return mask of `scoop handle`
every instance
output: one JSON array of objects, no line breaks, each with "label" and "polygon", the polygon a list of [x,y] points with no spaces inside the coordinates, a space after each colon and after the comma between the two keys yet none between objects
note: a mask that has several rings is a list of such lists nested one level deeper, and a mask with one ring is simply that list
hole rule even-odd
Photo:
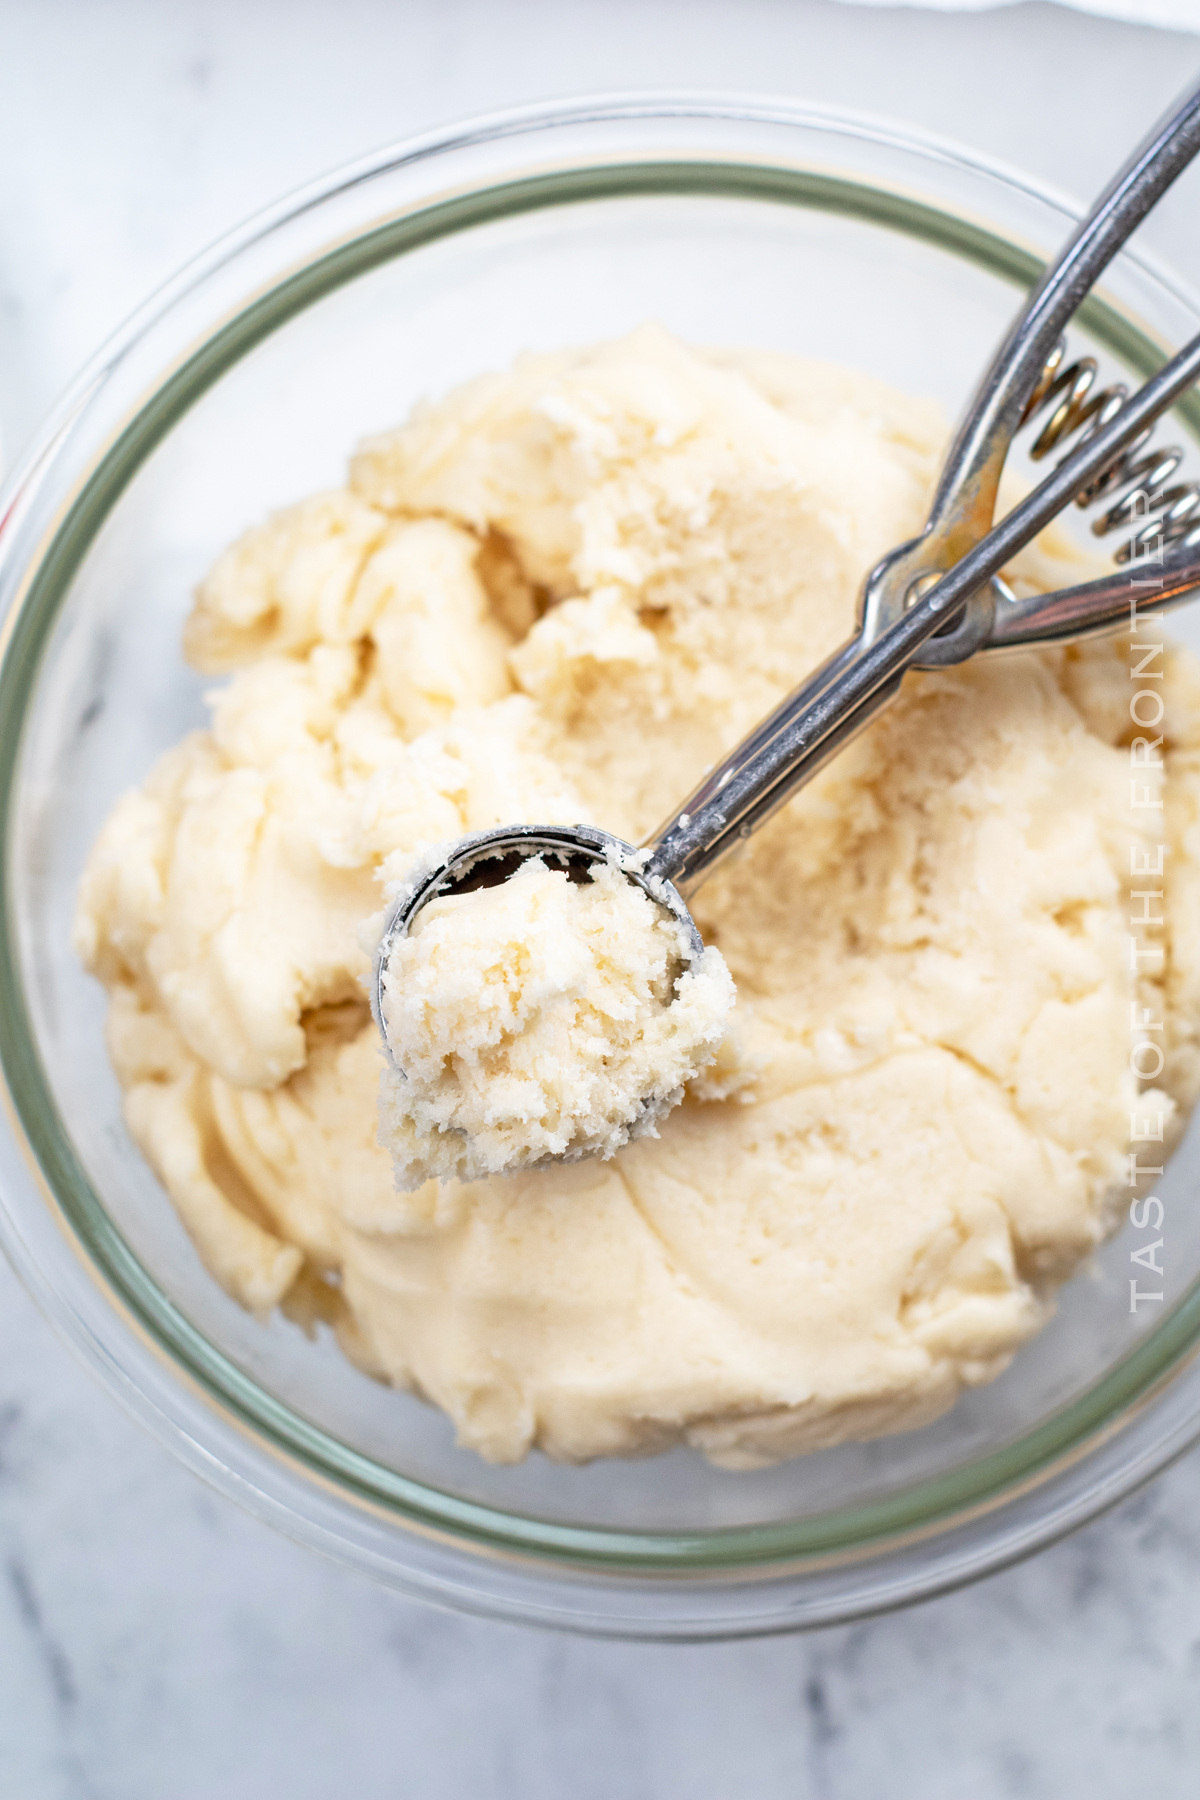
[{"label": "scoop handle", "polygon": [[997,351],[956,434],[941,473],[927,528],[941,537],[973,523],[978,537],[992,524],[1002,466],[1029,396],[1066,324],[1136,228],[1200,150],[1200,85],[1194,85],[1165,113],[1114,176],[1043,275]]},{"label": "scoop handle", "polygon": [[[1069,319],[1136,228],[1200,150],[1200,85],[1194,85],[1169,109],[1119,169],[1042,276],[998,348],[971,401],[944,460],[928,518],[919,538],[889,554],[867,578],[860,605],[860,625],[864,635],[879,635],[904,609],[906,592],[919,574],[949,568],[986,535],[993,522],[1002,468],[1027,403]],[[934,661],[944,664],[989,644],[994,613],[992,592],[982,587],[973,595],[953,644],[942,644]]]},{"label": "scoop handle", "polygon": [[[718,765],[648,843],[652,853],[646,872],[671,881],[684,898],[895,697],[907,669],[934,634],[951,633],[1004,564],[1200,376],[1200,335],[1185,347],[1102,428],[1092,433],[990,532],[1001,468],[1026,399],[1063,325],[1141,220],[1200,149],[1200,87],[1193,88],[1159,123],[1119,170],[1046,273],[998,351],[950,448],[924,533],[886,556],[865,584],[859,630]],[[947,659],[960,660],[989,641],[1029,644],[1104,628],[1127,609],[1139,570],[1005,610],[996,635],[991,597],[953,642],[944,642]],[[1171,563],[1177,578],[1172,593],[1158,587],[1159,606],[1190,591],[1200,579],[1190,552],[1185,564]]]},{"label": "scoop handle", "polygon": [[1125,622],[1133,630],[1144,617],[1163,611],[1195,595],[1200,588],[1200,543],[1157,559],[1143,559],[1090,582],[1057,591],[997,604],[992,631],[984,653],[1052,645],[1102,634]]}]

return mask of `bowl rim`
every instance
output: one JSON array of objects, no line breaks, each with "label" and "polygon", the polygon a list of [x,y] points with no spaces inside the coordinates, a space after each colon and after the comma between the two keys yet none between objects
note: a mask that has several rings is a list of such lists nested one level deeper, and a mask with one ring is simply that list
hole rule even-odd
[{"label": "bowl rim", "polygon": [[[80,560],[132,474],[186,409],[263,337],[335,287],[429,239],[495,218],[499,193],[507,210],[577,203],[616,192],[720,192],[820,206],[851,186],[872,195],[882,223],[905,219],[919,237],[952,222],[954,247],[1019,283],[1033,279],[1041,265],[1035,253],[967,218],[893,188],[751,159],[693,155],[593,162],[508,181],[487,180],[353,236],[253,298],[172,369],[119,436],[107,445],[27,570],[0,626],[0,821],[5,846],[4,885],[0,893],[0,1099],[41,1198],[122,1324],[243,1428],[266,1438],[266,1449],[371,1510],[381,1507],[402,1531],[451,1539],[466,1553],[534,1561],[542,1575],[556,1569],[650,1580],[695,1576],[740,1581],[802,1577],[836,1557],[869,1558],[971,1523],[1054,1479],[1135,1416],[1200,1354],[1200,1281],[1093,1387],[1002,1448],[896,1491],[881,1501],[798,1522],[653,1533],[568,1526],[459,1498],[388,1470],[276,1399],[191,1325],[136,1257],[92,1190],[63,1126],[60,1143],[47,1140],[42,1109],[57,1117],[23,998],[8,880],[13,842],[12,799],[25,719],[20,695],[32,692],[40,655]],[[156,323],[252,246],[347,191],[398,169],[441,164],[456,151],[581,125],[677,120],[805,128],[855,137],[986,177],[1070,216],[1078,211],[1054,190],[936,136],[840,109],[708,94],[617,95],[507,110],[387,146],[298,189],[220,239],[153,294],[102,347],[57,406],[0,492],[0,581],[21,522],[89,403]],[[0,1237],[35,1296],[128,1404],[128,1377],[115,1372],[116,1347],[97,1342],[97,1314],[84,1331],[53,1290],[1,1188]],[[1092,297],[1086,321],[1093,333],[1149,374],[1163,351],[1102,297]],[[1156,259],[1132,251],[1125,258],[1194,312],[1197,301]],[[1200,393],[1183,407],[1191,434],[1200,439]],[[1046,1520],[1039,1542],[1086,1517],[1076,1516]],[[90,1215],[63,1198],[81,1185],[93,1197]],[[1178,1423],[1156,1467],[1184,1448]],[[998,1545],[961,1579],[1005,1560]],[[245,1500],[244,1487],[207,1468],[208,1477]],[[1187,1428],[1200,1437],[1200,1397]],[[1092,1511],[1116,1497],[1110,1481]],[[1139,1464],[1128,1485],[1154,1471]]]}]

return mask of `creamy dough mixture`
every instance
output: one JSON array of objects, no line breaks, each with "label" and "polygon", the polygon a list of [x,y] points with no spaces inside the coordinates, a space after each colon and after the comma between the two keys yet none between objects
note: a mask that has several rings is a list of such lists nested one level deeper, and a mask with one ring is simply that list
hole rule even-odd
[{"label": "creamy dough mixture", "polygon": [[582,885],[538,858],[530,858],[503,885],[427,903],[388,956],[381,1009],[394,1064],[385,1068],[380,1091],[381,1137],[392,1155],[399,1188],[410,1192],[429,1179],[471,1181],[552,1157],[611,1156],[633,1136],[647,1135],[683,1097],[684,1083],[715,1059],[734,1001],[734,985],[719,950],[708,945],[694,963],[685,928],[629,879],[616,861],[598,865]]},{"label": "creamy dough mixture", "polygon": [[[131,1127],[215,1276],[249,1308],[329,1321],[360,1366],[443,1406],[464,1442],[493,1460],[633,1454],[684,1441],[733,1467],[930,1421],[967,1385],[992,1379],[1047,1317],[1055,1289],[1113,1226],[1125,1201],[1130,1110],[1166,1112],[1168,1139],[1200,1084],[1200,683],[1190,660],[1168,657],[1162,811],[1130,811],[1126,639],[909,675],[900,700],[695,897],[696,918],[735,976],[740,1002],[718,1056],[660,1128],[606,1160],[400,1192],[376,1132],[381,1053],[363,989],[370,919],[424,848],[497,823],[593,821],[636,843],[743,732],[848,633],[863,571],[920,525],[945,427],[935,411],[857,374],[766,353],[696,352],[649,328],[617,344],[524,358],[510,373],[484,376],[359,451],[347,489],[313,498],[247,533],[204,582],[186,631],[186,653],[200,670],[233,673],[213,697],[211,730],[186,739],[116,808],[91,856],[79,899],[78,948],[111,993],[109,1040]],[[1129,853],[1165,841],[1164,961],[1128,970]],[[1128,1062],[1132,1004],[1162,1021],[1171,1093],[1138,1096]],[[1010,571],[1026,592],[1079,574],[1046,539]]]}]

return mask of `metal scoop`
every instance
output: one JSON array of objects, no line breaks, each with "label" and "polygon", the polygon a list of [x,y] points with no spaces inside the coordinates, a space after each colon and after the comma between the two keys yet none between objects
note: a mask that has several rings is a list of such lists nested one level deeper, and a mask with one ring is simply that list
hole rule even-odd
[{"label": "metal scoop", "polygon": [[[918,538],[889,553],[865,580],[855,634],[712,770],[641,850],[592,827],[507,826],[466,837],[397,898],[374,962],[373,1010],[386,1040],[381,987],[392,949],[428,900],[500,882],[531,854],[556,859],[575,880],[616,849],[627,875],[685,924],[696,956],[703,946],[685,902],[711,873],[897,695],[906,670],[951,665],[978,653],[1017,649],[1090,635],[1174,604],[1200,587],[1200,519],[1175,489],[1162,531],[1148,540],[1137,482],[1156,459],[1136,460],[1154,422],[1200,377],[1200,334],[1132,398],[1110,390],[1075,449],[993,529],[1000,475],[1014,434],[1039,403],[1055,393],[1063,328],[1121,246],[1200,148],[1200,87],[1160,123],[1120,171],[1042,279],[990,366],[947,455],[926,527]],[[1108,528],[1122,505],[1143,526],[1125,566],[1094,582],[1025,600],[1014,599],[999,578],[1000,569],[1074,499],[1084,503],[1134,482],[1101,524]]]}]

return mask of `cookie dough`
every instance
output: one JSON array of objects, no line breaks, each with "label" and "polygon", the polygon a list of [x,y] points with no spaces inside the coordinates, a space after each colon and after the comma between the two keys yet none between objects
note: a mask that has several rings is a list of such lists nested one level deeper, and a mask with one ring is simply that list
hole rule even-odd
[{"label": "cookie dough", "polygon": [[[80,890],[77,947],[110,992],[109,1043],[133,1135],[159,1173],[208,1267],[247,1307],[329,1324],[361,1367],[444,1407],[462,1443],[497,1461],[642,1453],[682,1442],[733,1468],[920,1425],[1005,1366],[1127,1204],[1130,1114],[1161,1115],[1167,1148],[1200,1084],[1200,681],[1190,659],[1164,655],[1162,765],[1138,772],[1159,808],[1130,811],[1128,645],[1123,638],[909,675],[899,700],[696,896],[692,910],[736,980],[739,1002],[716,1057],[659,1127],[605,1159],[398,1191],[377,1129],[382,1052],[364,993],[373,918],[428,847],[495,824],[593,822],[638,843],[740,735],[848,634],[863,571],[920,526],[946,428],[935,410],[860,374],[761,352],[696,351],[649,327],[617,343],[532,357],[474,382],[361,447],[344,490],[306,501],[249,531],[200,587],[185,642],[196,667],[231,677],[213,696],[211,728],[170,750],[138,791],[120,800],[91,855]],[[1153,868],[1162,844],[1161,956],[1128,966],[1130,853]],[[1079,559],[1051,533],[1006,572],[1019,592],[1079,579]],[[1129,1067],[1131,1007],[1163,1024],[1164,1074],[1150,1087]]]},{"label": "cookie dough", "polygon": [[632,1137],[646,1135],[683,1098],[684,1084],[714,1059],[734,1003],[734,985],[719,950],[709,946],[694,961],[686,932],[674,917],[627,877],[617,861],[594,865],[588,880],[574,884],[563,870],[533,856],[499,887],[434,900],[419,911],[407,936],[394,943],[382,978],[381,1010],[393,1061],[384,1071],[380,1095],[381,1138],[392,1155],[398,1187],[410,1191],[429,1179],[473,1181],[554,1157],[611,1156]]}]

